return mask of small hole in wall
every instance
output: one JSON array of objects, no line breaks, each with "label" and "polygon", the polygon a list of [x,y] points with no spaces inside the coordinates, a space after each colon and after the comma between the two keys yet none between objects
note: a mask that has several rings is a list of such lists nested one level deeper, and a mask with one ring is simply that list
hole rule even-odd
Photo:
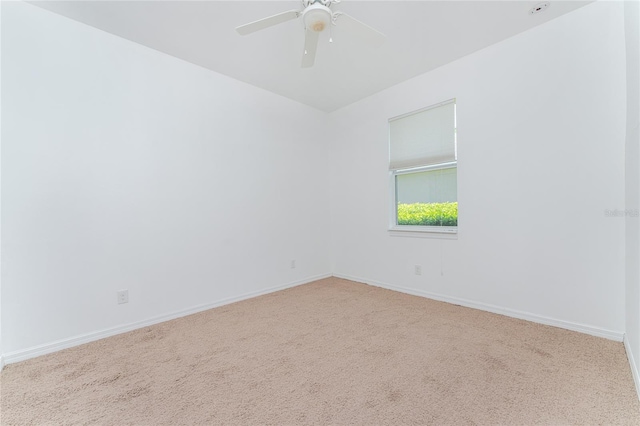
[{"label": "small hole in wall", "polygon": [[536,5],[532,8],[529,11],[530,16],[531,15],[543,12],[544,11],[549,7],[550,7],[550,2],[544,2]]}]

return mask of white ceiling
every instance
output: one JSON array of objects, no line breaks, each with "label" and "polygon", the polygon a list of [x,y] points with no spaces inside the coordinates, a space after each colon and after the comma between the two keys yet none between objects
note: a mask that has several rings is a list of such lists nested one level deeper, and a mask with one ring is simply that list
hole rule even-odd
[{"label": "white ceiling", "polygon": [[382,90],[548,21],[585,5],[588,1],[551,1],[551,6],[543,13],[531,16],[528,9],[542,1],[371,1],[345,0],[332,8],[347,13],[386,34],[388,38],[382,48],[372,49],[341,35],[339,24],[333,28],[333,43],[329,43],[327,34],[321,34],[314,68],[300,68],[304,40],[303,25],[300,19],[284,23],[247,36],[240,36],[234,30],[236,26],[284,11],[301,8],[301,1],[237,1],[35,1],[31,3],[108,32],[325,111],[332,111]]}]

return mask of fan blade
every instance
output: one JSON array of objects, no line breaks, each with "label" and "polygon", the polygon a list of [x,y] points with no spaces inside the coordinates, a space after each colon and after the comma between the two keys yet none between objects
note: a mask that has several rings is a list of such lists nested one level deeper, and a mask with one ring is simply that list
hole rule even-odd
[{"label": "fan blade", "polygon": [[316,54],[317,47],[318,43],[319,33],[311,30],[307,29],[305,33],[305,41],[304,52],[302,62],[302,68],[312,67],[314,63]]},{"label": "fan blade", "polygon": [[299,12],[296,10],[292,10],[285,12],[265,18],[237,27],[236,30],[240,35],[246,35],[269,27],[294,19],[299,16]]},{"label": "fan blade", "polygon": [[345,29],[343,30],[354,36],[359,38],[364,42],[374,47],[380,47],[386,41],[386,36],[382,33],[358,20],[357,20],[349,15],[342,13],[338,13],[335,25]]}]

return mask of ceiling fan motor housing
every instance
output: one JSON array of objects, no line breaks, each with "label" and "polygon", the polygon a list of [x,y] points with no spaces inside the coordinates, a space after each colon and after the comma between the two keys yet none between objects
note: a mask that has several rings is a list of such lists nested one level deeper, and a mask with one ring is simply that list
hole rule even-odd
[{"label": "ceiling fan motor housing", "polygon": [[318,3],[315,3],[308,6],[303,12],[303,20],[305,28],[317,32],[321,32],[331,24],[332,12],[328,7]]}]

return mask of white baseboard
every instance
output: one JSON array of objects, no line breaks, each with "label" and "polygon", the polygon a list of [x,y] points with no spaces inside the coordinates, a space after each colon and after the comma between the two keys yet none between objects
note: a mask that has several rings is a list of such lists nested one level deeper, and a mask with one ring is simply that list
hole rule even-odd
[{"label": "white baseboard", "polygon": [[530,313],[460,298],[433,293],[415,289],[411,289],[380,282],[363,278],[334,273],[334,277],[350,280],[404,293],[423,297],[453,304],[486,311],[511,317],[579,332],[620,342],[622,342],[624,334],[623,332],[608,330],[592,326],[560,320]]},{"label": "white baseboard", "polygon": [[633,357],[623,332],[612,331],[582,324],[560,320],[474,301],[413,289],[406,288],[363,278],[334,273],[313,276],[306,279],[278,286],[225,299],[137,322],[81,335],[22,350],[0,355],[0,370],[6,365],[87,343],[108,337],[203,311],[247,299],[305,284],[332,276],[404,293],[499,314],[511,317],[566,329],[625,343],[625,347],[631,364],[633,375],[637,390],[640,396],[640,377],[633,361]]},{"label": "white baseboard", "polygon": [[623,340],[628,360],[629,361],[632,374],[634,380],[635,386],[639,400],[640,398],[640,374],[638,370],[637,365],[635,362],[633,352],[630,346],[626,333]]},{"label": "white baseboard", "polygon": [[2,365],[15,363],[39,356],[76,346],[137,329],[189,315],[221,306],[255,297],[294,287],[312,282],[318,280],[331,277],[333,274],[322,274],[286,284],[269,288],[262,290],[243,294],[238,296],[200,305],[187,309],[120,326],[89,333],[33,347],[23,350],[13,352],[2,355]]}]

